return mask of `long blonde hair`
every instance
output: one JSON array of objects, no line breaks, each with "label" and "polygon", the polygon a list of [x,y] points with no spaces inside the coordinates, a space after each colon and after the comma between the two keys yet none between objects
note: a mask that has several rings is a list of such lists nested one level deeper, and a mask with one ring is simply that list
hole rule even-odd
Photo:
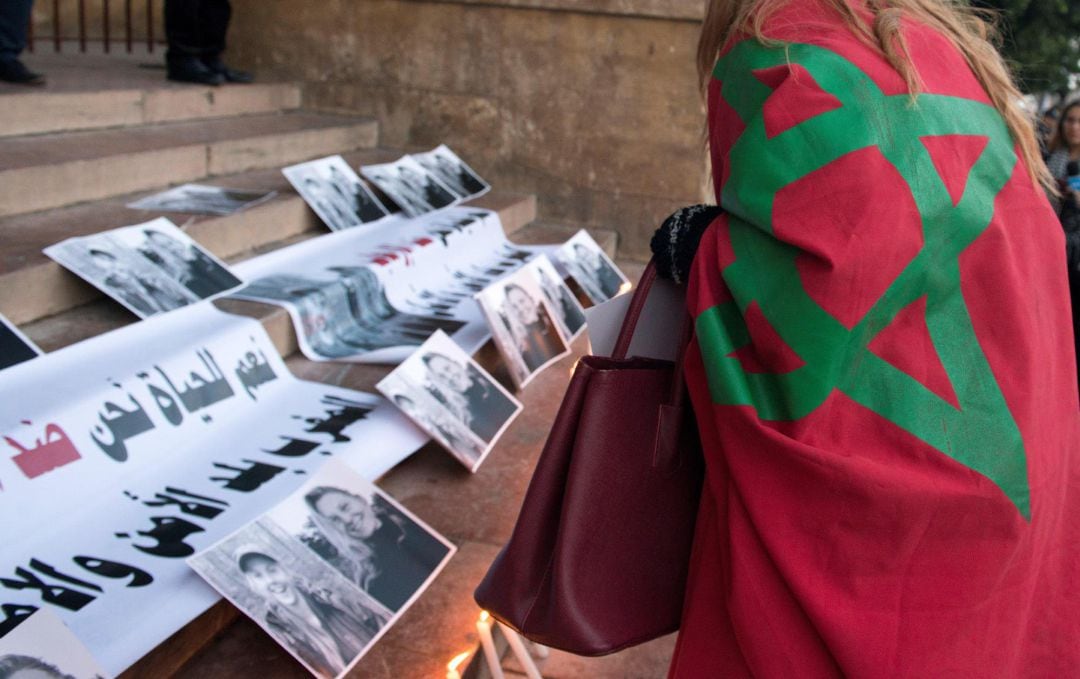
[{"label": "long blonde hair", "polygon": [[[1025,163],[1032,181],[1052,191],[1056,191],[1056,185],[1042,159],[1032,119],[1019,105],[1021,94],[995,45],[999,38],[993,15],[970,7],[958,0],[867,0],[866,7],[874,17],[871,25],[849,4],[855,0],[821,0],[822,4],[837,10],[855,36],[881,53],[906,82],[909,91],[915,98],[922,90],[922,83],[911,62],[905,37],[901,31],[901,18],[906,17],[928,26],[946,37],[960,51],[1006,123]],[[706,13],[697,53],[698,74],[702,89],[707,86],[720,49],[736,32],[745,32],[766,45],[772,42],[762,33],[766,20],[788,0],[706,0]]]}]

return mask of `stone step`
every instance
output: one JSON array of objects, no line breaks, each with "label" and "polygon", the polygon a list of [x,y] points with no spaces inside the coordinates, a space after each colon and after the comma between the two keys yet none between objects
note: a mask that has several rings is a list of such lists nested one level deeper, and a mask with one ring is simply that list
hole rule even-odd
[{"label": "stone step", "polygon": [[[42,254],[42,249],[70,237],[87,235],[164,216],[183,227],[192,238],[221,258],[234,261],[281,245],[299,237],[312,236],[325,232],[326,228],[292,188],[278,169],[252,171],[210,180],[206,183],[233,188],[276,190],[279,194],[270,201],[229,216],[193,215],[129,209],[124,205],[143,196],[146,192],[116,197],[96,202],[0,219],[0,240],[4,245],[0,252],[0,311],[14,323],[21,324],[62,312],[100,297],[100,293]],[[506,229],[511,233],[532,221],[536,215],[535,196],[495,192],[477,199],[474,204],[499,211]],[[387,162],[400,157],[402,151],[374,149],[343,154],[350,166]]]},{"label": "stone step", "polygon": [[[56,265],[51,266],[57,266],[57,275],[65,281],[58,284],[74,287],[89,302],[28,323],[16,322],[27,336],[46,352],[54,350],[135,322],[137,318],[118,304],[107,299],[90,286]],[[282,356],[288,356],[297,351],[297,340],[287,313],[279,307],[240,300],[222,299],[214,302],[217,306],[230,312],[255,318],[263,324]],[[517,232],[522,231],[522,220],[528,221],[535,217],[535,197],[526,195],[492,193],[468,204],[497,210],[506,230]],[[325,230],[310,230],[295,235],[279,245],[317,236]],[[9,282],[0,277],[0,294],[11,295],[5,301],[11,300],[15,295],[8,292]],[[250,251],[241,255],[225,258],[232,261],[246,258]],[[17,290],[30,290],[24,282],[20,282]],[[7,313],[0,305],[0,312]],[[273,249],[272,244],[265,249]]]},{"label": "stone step", "polygon": [[122,89],[87,91],[52,91],[48,88],[15,94],[0,94],[0,108],[5,112],[0,128],[0,137],[157,124],[190,120],[270,113],[298,109],[301,101],[301,88],[296,84],[282,83],[278,84],[254,84],[246,87],[218,88],[195,86],[163,86],[151,89]]},{"label": "stone step", "polygon": [[174,123],[117,130],[61,133],[0,139],[0,217],[39,211],[214,176],[265,168],[275,168],[332,153],[375,147],[378,134],[378,124],[372,120],[299,112],[291,112]]},{"label": "stone step", "polygon": [[114,54],[41,53],[26,56],[28,66],[47,75],[47,85],[33,89],[0,83],[0,137],[162,123],[209,118],[268,113],[296,109],[301,104],[301,87],[294,83],[256,83],[244,86],[209,87],[174,83],[166,81],[162,53],[149,55],[142,46],[136,54]]},{"label": "stone step", "polygon": [[[533,221],[514,236],[515,241],[525,244],[541,244],[563,242],[570,238],[583,227],[544,221]],[[614,260],[618,254],[618,232],[610,230],[589,227],[585,229],[608,256]]]}]

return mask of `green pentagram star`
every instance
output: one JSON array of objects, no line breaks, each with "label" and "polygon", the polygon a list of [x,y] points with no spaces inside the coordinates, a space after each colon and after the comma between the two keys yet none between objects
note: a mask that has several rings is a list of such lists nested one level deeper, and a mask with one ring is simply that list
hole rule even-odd
[{"label": "green pentagram star", "polygon": [[[958,97],[923,94],[914,103],[909,95],[886,96],[861,69],[832,51],[802,43],[770,48],[747,39],[719,62],[714,75],[722,82],[722,96],[747,126],[729,153],[731,170],[720,200],[729,215],[730,237],[736,260],[721,273],[735,300],[706,310],[697,318],[697,333],[703,352],[713,403],[753,406],[761,420],[798,420],[816,410],[835,389],[958,462],[989,478],[1008,496],[1025,519],[1030,519],[1030,496],[1023,439],[978,341],[960,289],[959,255],[990,226],[995,198],[1010,178],[1017,162],[1009,131],[993,106]],[[922,219],[924,246],[850,331],[807,295],[795,265],[799,250],[772,237],[773,204],[780,189],[847,154],[871,146],[877,147],[908,185]],[[868,345],[902,309],[925,295],[929,335],[956,393],[959,409],[904,372],[869,351]],[[823,90],[843,104],[768,138],[761,109],[773,90],[755,78],[752,72],[790,63],[802,66]],[[731,353],[751,342],[743,316],[751,302],[757,302],[769,323],[805,364],[785,374],[747,373]],[[979,135],[989,140],[970,173],[966,190],[956,206],[920,137],[941,135]]]}]

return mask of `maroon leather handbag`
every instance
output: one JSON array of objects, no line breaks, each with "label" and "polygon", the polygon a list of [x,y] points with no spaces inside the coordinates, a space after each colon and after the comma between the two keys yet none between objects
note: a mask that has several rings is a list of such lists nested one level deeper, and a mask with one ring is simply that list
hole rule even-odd
[{"label": "maroon leather handbag", "polygon": [[679,628],[696,514],[703,476],[701,449],[682,378],[682,360],[693,328],[687,317],[676,362],[625,356],[656,272],[651,261],[635,292],[611,357],[585,356],[578,363],[529,486],[514,531],[474,594],[477,603],[500,621],[535,642],[581,655],[602,655],[653,639]]}]

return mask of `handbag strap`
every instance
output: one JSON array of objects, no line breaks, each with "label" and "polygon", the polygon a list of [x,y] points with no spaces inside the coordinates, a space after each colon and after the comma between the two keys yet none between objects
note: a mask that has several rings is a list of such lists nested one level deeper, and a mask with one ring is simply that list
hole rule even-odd
[{"label": "handbag strap", "polygon": [[[612,358],[625,359],[639,320],[645,306],[649,293],[656,278],[656,267],[654,259],[650,259],[635,289],[613,350]],[[682,408],[685,393],[683,369],[684,359],[694,331],[694,324],[689,312],[684,310],[684,319],[681,327],[675,363],[675,372],[672,382],[672,391],[668,404],[677,408]]]}]

